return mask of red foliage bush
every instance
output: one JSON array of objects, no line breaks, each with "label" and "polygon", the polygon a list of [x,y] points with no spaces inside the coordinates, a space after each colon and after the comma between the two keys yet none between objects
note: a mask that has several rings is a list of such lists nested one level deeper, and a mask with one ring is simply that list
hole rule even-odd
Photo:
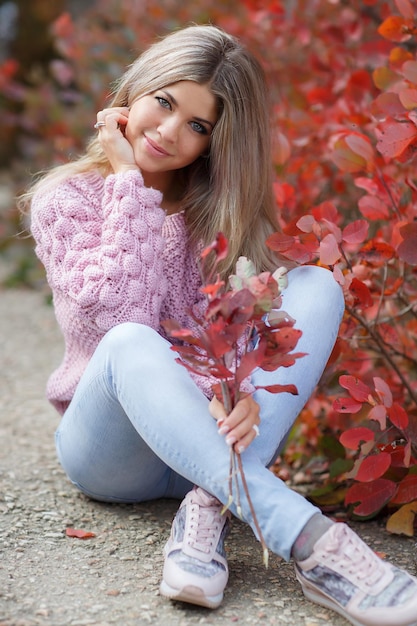
[{"label": "red foliage bush", "polygon": [[[3,96],[23,104],[20,114],[9,122],[20,125],[20,161],[13,166],[20,185],[25,179],[23,169],[39,170],[80,151],[91,132],[97,109],[102,107],[110,82],[117,78],[131,59],[160,34],[191,21],[216,23],[242,39],[260,58],[267,72],[273,104],[274,159],[277,173],[276,194],[283,233],[272,236],[268,244],[300,263],[317,263],[329,267],[345,292],[346,313],[335,349],[316,394],[302,413],[284,456],[289,463],[304,462],[318,445],[321,452],[322,486],[310,495],[319,503],[334,506],[342,499],[355,516],[371,517],[387,506],[397,509],[417,499],[417,351],[417,183],[414,171],[414,154],[417,149],[417,113],[416,2],[411,0],[320,1],[304,0],[260,2],[256,0],[209,2],[163,0],[151,7],[135,0],[101,0],[98,6],[74,21],[65,13],[52,25],[58,58],[51,62],[48,75],[35,76],[29,86],[14,82],[15,69],[11,58],[0,69]],[[341,387],[350,395],[342,398]]]}]

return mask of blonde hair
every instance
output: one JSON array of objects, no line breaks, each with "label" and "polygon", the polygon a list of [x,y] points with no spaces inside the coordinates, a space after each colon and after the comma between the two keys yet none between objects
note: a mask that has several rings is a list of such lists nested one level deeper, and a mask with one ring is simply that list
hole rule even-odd
[{"label": "blonde hair", "polygon": [[[271,133],[267,86],[262,67],[253,55],[235,38],[215,26],[191,26],[170,34],[155,43],[130,65],[113,90],[113,99],[109,106],[129,106],[140,97],[174,83],[187,80],[208,86],[218,100],[219,116],[212,134],[209,153],[200,157],[185,170],[185,192],[181,202],[192,243],[208,245],[220,230],[229,240],[229,255],[220,268],[223,278],[233,272],[238,256],[246,256],[253,261],[258,271],[276,269],[278,259],[264,244],[267,236],[278,229],[277,218],[272,186],[272,164],[270,140]],[[76,161],[55,168],[25,195],[29,198],[37,187],[45,182],[58,182],[72,174],[98,169],[105,176],[112,171],[96,135],[90,142],[84,155]]]}]

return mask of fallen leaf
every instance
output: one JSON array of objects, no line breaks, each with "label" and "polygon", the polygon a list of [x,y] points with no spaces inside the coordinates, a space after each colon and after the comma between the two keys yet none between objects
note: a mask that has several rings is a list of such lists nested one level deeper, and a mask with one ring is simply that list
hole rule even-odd
[{"label": "fallen leaf", "polygon": [[66,528],[66,536],[74,538],[83,539],[87,539],[92,538],[96,536],[95,533],[79,529],[70,528]]},{"label": "fallen leaf", "polygon": [[386,527],[387,531],[393,534],[398,534],[405,535],[410,537],[414,537],[414,519],[417,512],[417,500],[408,504],[403,505],[400,509],[390,516],[387,522]]}]

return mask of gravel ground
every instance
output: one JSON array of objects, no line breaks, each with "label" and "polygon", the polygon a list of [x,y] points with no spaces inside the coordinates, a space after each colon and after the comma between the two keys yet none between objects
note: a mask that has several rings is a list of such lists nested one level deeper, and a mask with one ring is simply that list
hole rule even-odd
[{"label": "gravel ground", "polygon": [[[51,307],[47,306],[42,294],[29,291],[0,291],[0,496],[0,626],[133,626],[149,624],[176,626],[196,624],[269,624],[298,626],[345,625],[344,619],[305,600],[294,577],[292,566],[271,554],[268,571],[264,568],[259,547],[250,530],[242,522],[235,521],[228,543],[230,578],[223,605],[215,611],[170,602],[159,596],[158,587],[163,562],[162,549],[178,504],[171,500],[135,505],[109,505],[90,501],[75,490],[67,480],[56,460],[53,437],[58,418],[44,398],[43,392],[47,376],[61,358],[62,344]],[[387,535],[381,521],[354,525],[375,550],[386,553],[387,558],[414,573],[414,540]],[[95,533],[95,537],[84,540],[65,537],[66,527],[73,527]]]}]

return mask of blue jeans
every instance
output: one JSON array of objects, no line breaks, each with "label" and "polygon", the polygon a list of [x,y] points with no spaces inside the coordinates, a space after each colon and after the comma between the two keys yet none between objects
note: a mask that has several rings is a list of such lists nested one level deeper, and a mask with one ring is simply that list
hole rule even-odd
[{"label": "blue jeans", "polygon": [[[99,344],[77,388],[72,401],[62,419],[56,435],[57,448],[60,461],[72,482],[84,493],[97,500],[121,502],[137,502],[164,497],[181,499],[196,483],[225,503],[228,499],[229,449],[208,410],[208,400],[195,384],[184,367],[175,362],[176,355],[166,340],[148,326],[126,322],[111,329]],[[322,373],[334,344],[343,312],[343,298],[341,290],[327,269],[304,266],[289,272],[289,284],[283,295],[283,309],[293,316],[303,333],[295,350],[309,353],[289,368],[280,368],[275,372],[254,371],[252,382],[256,385],[294,383],[300,395],[294,396],[287,393],[272,394],[259,389],[254,396],[261,407],[260,435],[241,456],[249,490],[263,535],[270,550],[288,560],[293,543],[306,523],[318,510],[303,497],[290,489],[268,469],[298,415],[312,393]],[[254,528],[248,504],[241,489],[243,519]],[[233,503],[230,511],[237,513]]]}]

